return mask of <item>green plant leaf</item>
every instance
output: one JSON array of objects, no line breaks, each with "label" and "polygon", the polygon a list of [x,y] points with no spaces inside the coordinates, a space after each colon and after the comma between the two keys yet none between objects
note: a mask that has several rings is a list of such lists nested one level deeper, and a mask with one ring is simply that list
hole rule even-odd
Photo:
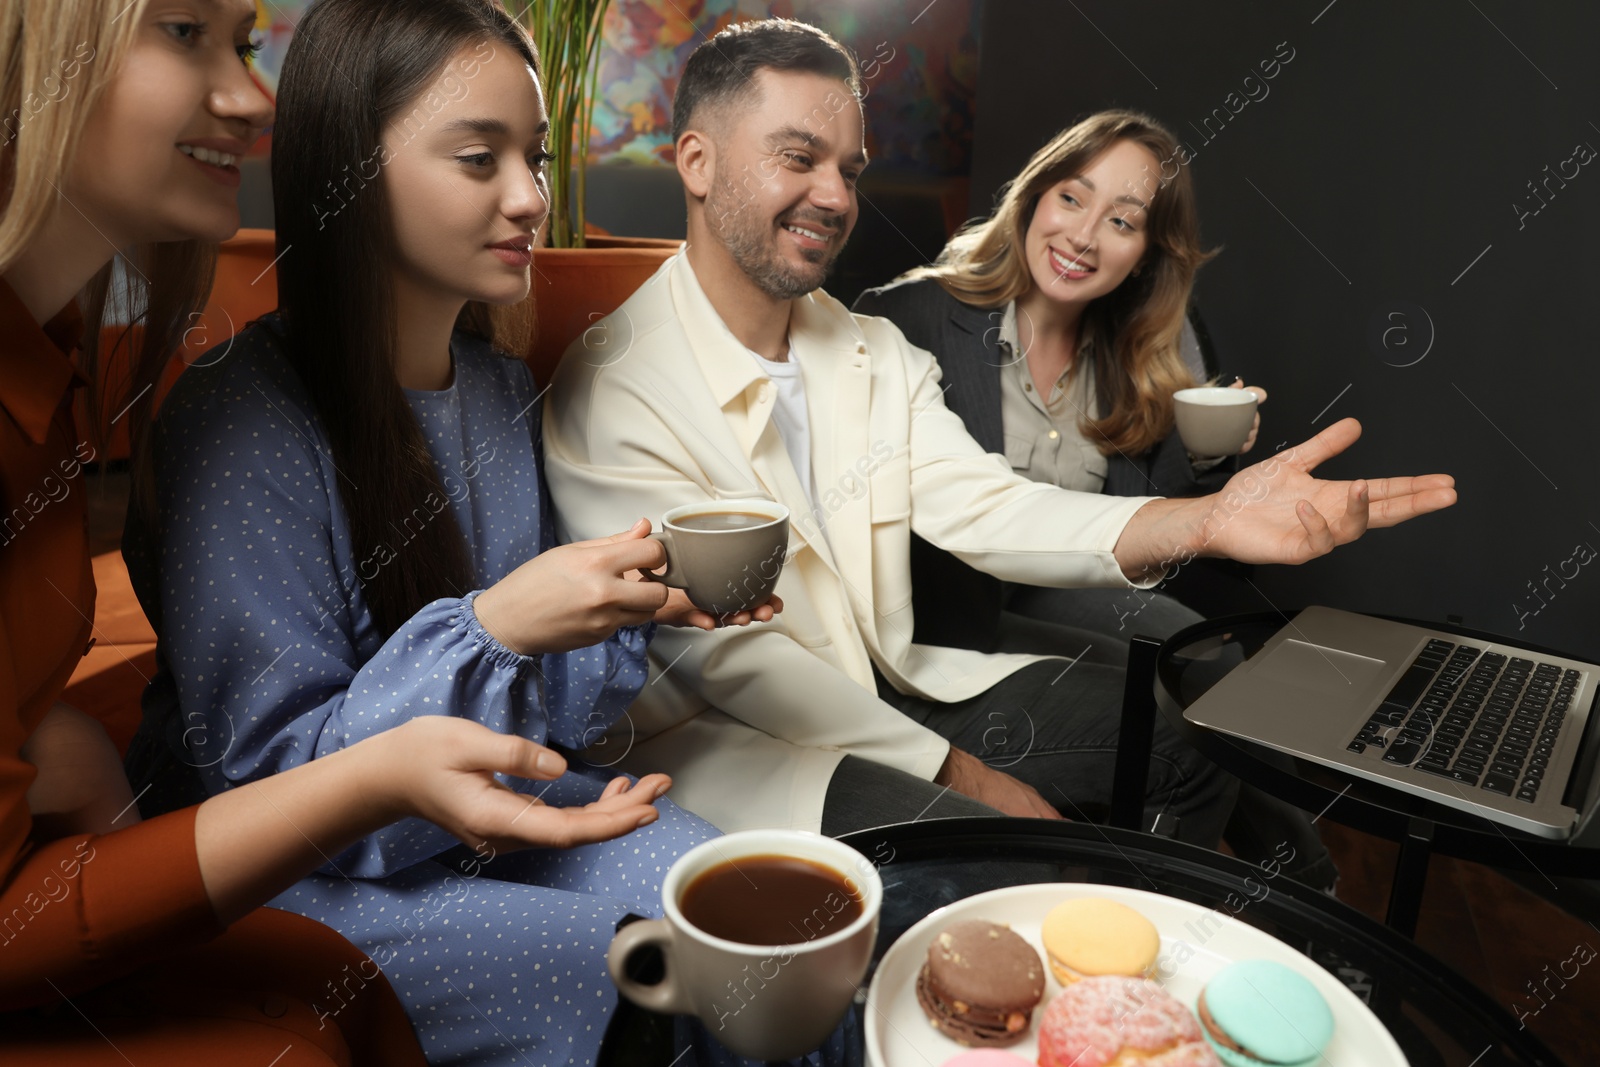
[{"label": "green plant leaf", "polygon": [[554,247],[582,247],[583,241],[587,161],[605,16],[612,0],[535,0],[516,15],[532,36],[540,57],[541,75],[552,132],[549,183],[551,193],[550,244]]}]

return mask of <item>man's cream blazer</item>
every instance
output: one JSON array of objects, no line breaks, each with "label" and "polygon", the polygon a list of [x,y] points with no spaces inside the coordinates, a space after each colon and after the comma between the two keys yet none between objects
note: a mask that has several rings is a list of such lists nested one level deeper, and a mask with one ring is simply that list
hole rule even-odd
[{"label": "man's cream blazer", "polygon": [[826,786],[839,760],[852,753],[931,780],[946,758],[949,743],[876,697],[873,663],[898,691],[947,702],[973,697],[1037,658],[914,645],[908,544],[911,531],[997,577],[1033,585],[1131,587],[1111,553],[1126,522],[1147,500],[1068,492],[1015,475],[1002,457],[985,453],[943,403],[938,364],[885,319],[856,316],[820,290],[793,302],[789,335],[806,394],[818,508],[814,512],[772,419],[775,387],[715,312],[682,253],[568,350],[546,400],[543,423],[547,474],[563,535],[574,540],[610,535],[682,504],[757,496],[780,501],[792,511],[790,555],[777,587],[785,608],[775,622],[713,632],[663,626],[651,644],[652,678],[627,714],[588,755],[637,774],[663,770],[675,777],[673,799],[726,831],[770,826],[819,829]]}]

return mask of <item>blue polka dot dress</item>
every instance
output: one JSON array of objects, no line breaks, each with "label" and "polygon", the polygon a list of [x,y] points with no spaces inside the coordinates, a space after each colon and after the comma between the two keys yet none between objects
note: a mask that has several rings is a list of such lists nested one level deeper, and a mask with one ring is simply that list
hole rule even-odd
[{"label": "blue polka dot dress", "polygon": [[[486,587],[555,542],[541,470],[538,393],[525,366],[464,333],[454,337],[455,381],[441,392],[405,392],[437,465],[447,499],[395,520],[393,540],[361,559],[353,547],[327,438],[283,352],[277,318],[270,316],[239,334],[223,357],[186,371],[162,406],[154,440],[160,533],[131,518],[125,548],[134,584],[159,636],[159,673],[146,695],[146,718],[180,723],[184,761],[197,766],[211,794],[290,768],[421,715],[459,715],[538,742],[582,749],[622,715],[645,681],[648,629],[625,628],[600,645],[565,653],[526,657],[501,645],[477,622],[469,595],[430,602],[386,640],[376,629],[359,585],[442,507],[449,506],[468,543],[480,586]],[[614,841],[565,851],[474,852],[431,823],[407,819],[363,840],[271,902],[336,928],[373,958],[398,992],[431,1063],[544,1065],[593,1062],[617,995],[605,969],[605,950],[624,913],[659,916],[662,878],[675,858],[717,831],[664,799],[658,822]],[[511,782],[557,806],[594,801],[612,773],[576,763],[556,783]],[[324,1011],[333,1015],[362,992],[362,976],[330,974]]]}]

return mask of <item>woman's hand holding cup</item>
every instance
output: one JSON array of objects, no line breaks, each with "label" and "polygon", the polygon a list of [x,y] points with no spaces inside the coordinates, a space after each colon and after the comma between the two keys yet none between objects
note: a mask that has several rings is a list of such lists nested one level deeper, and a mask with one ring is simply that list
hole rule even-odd
[{"label": "woman's hand holding cup", "polygon": [[1173,394],[1176,427],[1181,440],[1193,457],[1211,458],[1243,454],[1254,446],[1259,430],[1258,405],[1267,398],[1265,390],[1255,387],[1246,388],[1241,378],[1228,387],[1202,386],[1180,390]]},{"label": "woman's hand holding cup", "polygon": [[666,553],[649,537],[649,523],[643,519],[621,534],[554,547],[536,555],[477,596],[472,606],[480,624],[504,646],[524,655],[564,652],[597,644],[612,636],[620,627],[645,625],[667,603],[661,589],[629,579],[630,573],[662,565]]},{"label": "woman's hand holding cup", "polygon": [[524,655],[569,651],[600,643],[624,626],[639,626],[653,621],[712,630],[719,625],[745,625],[753,621],[768,621],[783,606],[775,595],[752,608],[717,617],[695,607],[683,593],[646,578],[643,572],[656,570],[667,563],[667,550],[659,540],[651,537],[651,522],[642,518],[628,530],[615,535],[558,546],[537,555],[476,597],[473,606],[480,624],[504,646]]},{"label": "woman's hand holding cup", "polygon": [[1247,389],[1257,397],[1257,410],[1248,436],[1239,451],[1240,455],[1247,453],[1253,448],[1257,440],[1260,426],[1259,406],[1266,401],[1268,394],[1266,390],[1255,386],[1246,387],[1242,378],[1237,378],[1228,388],[1239,389]]}]

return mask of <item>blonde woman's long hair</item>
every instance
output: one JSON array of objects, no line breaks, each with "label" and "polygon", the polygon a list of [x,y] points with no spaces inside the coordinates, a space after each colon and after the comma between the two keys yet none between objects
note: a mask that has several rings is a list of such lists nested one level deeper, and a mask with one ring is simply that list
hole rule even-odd
[{"label": "blonde woman's long hair", "polygon": [[[92,109],[109,88],[137,33],[149,0],[5,0],[0,5],[0,273],[9,269],[43,230],[57,210],[73,210],[62,191]],[[204,306],[212,279],[217,245],[196,240],[153,244],[128,251],[127,292],[113,293],[113,263],[96,273],[78,298],[85,326],[78,364],[91,382],[92,431],[105,436],[111,413],[121,411],[129,398],[144,398],[131,414],[135,446],[148,422],[150,385],[178,349],[192,313]],[[130,373],[113,382],[101,380],[99,335],[108,302],[133,310],[144,331]],[[116,345],[130,345],[130,331],[124,331]]]},{"label": "blonde woman's long hair", "polygon": [[931,278],[962,302],[985,308],[1002,307],[1035,287],[1025,252],[1026,235],[1041,197],[1057,183],[1082,173],[1097,157],[1121,140],[1148,148],[1159,164],[1145,175],[1137,195],[1151,204],[1147,226],[1148,246],[1138,274],[1129,276],[1116,290],[1092,302],[1084,313],[1078,350],[1090,354],[1103,416],[1082,422],[1081,429],[1103,454],[1143,454],[1171,433],[1174,425],[1172,392],[1197,384],[1178,347],[1196,269],[1214,254],[1202,251],[1188,153],[1164,127],[1144,114],[1114,109],[1094,114],[1053,137],[1002,191],[998,208],[990,218],[968,224],[949,242],[935,263],[906,273],[904,279]]}]

